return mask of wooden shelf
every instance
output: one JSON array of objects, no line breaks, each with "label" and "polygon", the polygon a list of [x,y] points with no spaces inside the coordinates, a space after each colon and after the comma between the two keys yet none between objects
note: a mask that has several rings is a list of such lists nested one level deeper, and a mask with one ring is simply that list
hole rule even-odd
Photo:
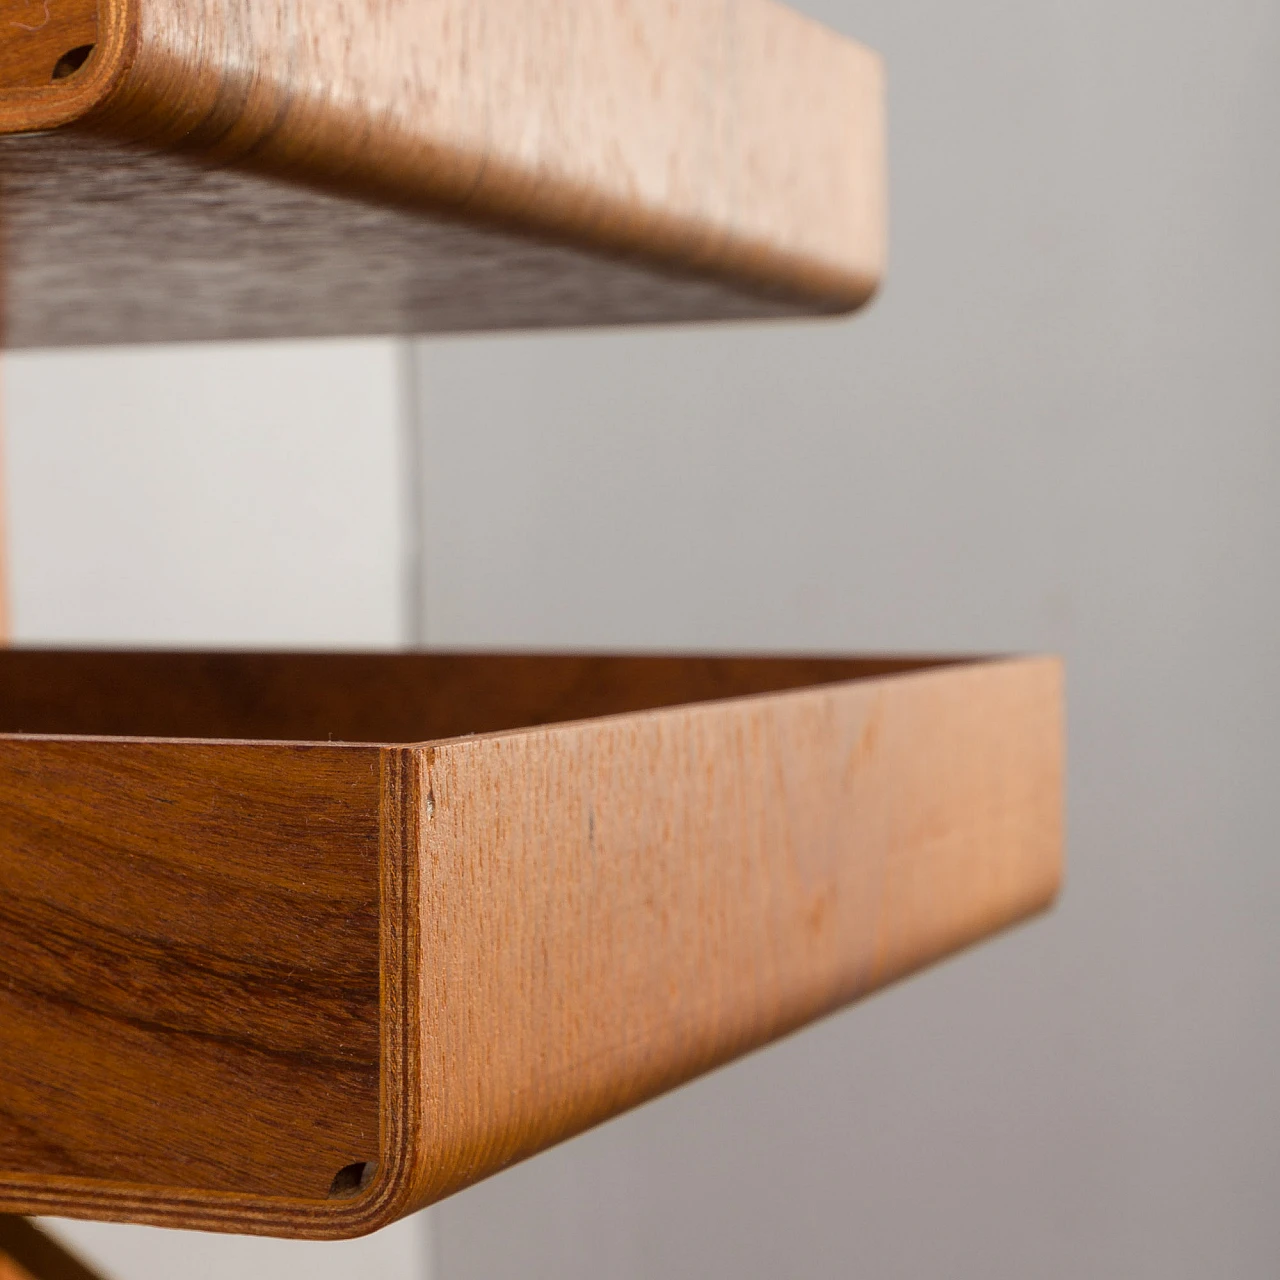
[{"label": "wooden shelf", "polygon": [[0,1212],[67,1215],[324,1238],[367,1232],[739,1055],[1043,907],[1055,896],[1061,870],[1061,673],[1056,660],[963,661],[413,655],[395,656],[123,654],[14,651],[0,654],[0,1057]]},{"label": "wooden shelf", "polygon": [[768,0],[523,0],[329,0],[62,0],[51,8],[18,0],[0,48],[0,135],[0,164],[5,344],[12,346],[762,317],[844,312],[865,302],[880,280],[886,250],[883,76],[877,55]]}]

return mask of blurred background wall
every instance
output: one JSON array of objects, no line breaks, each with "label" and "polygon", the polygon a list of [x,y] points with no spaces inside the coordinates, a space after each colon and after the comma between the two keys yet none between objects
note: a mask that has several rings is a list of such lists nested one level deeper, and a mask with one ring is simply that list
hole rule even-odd
[{"label": "blurred background wall", "polygon": [[[1280,762],[1280,86],[1280,9],[1265,0],[1116,0],[888,4],[880,0],[803,0],[799,7],[884,51],[890,68],[893,237],[889,285],[870,311],[848,322],[769,327],[362,343],[16,356],[5,363],[15,622],[19,639],[354,646],[463,645],[1062,651],[1069,662],[1069,884],[1054,914],[444,1203],[366,1274],[423,1274],[429,1253],[439,1280],[674,1276],[1257,1277],[1280,1274],[1280,1016],[1280,816],[1273,779]],[[103,1260],[142,1238],[126,1229],[76,1227]]]}]

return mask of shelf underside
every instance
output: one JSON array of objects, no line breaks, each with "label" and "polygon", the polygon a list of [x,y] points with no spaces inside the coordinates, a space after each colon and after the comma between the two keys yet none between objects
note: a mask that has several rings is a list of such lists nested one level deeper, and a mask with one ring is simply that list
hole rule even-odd
[{"label": "shelf underside", "polygon": [[[876,55],[767,0],[690,0],[676,7],[658,0],[541,0],[499,7],[490,0],[367,0],[301,9],[294,0],[64,0],[51,24],[13,27],[0,54],[0,136],[0,170],[4,343],[14,346],[752,318],[845,312],[865,302],[880,280],[885,250],[883,80]],[[93,48],[81,67],[53,79],[66,54]]]},{"label": "shelf underside", "polygon": [[0,1211],[120,1218],[226,1230],[323,1237],[367,1232],[736,1056],[1047,905],[1057,888],[1061,851],[1061,680],[1057,662],[421,655],[230,655],[9,652],[0,658],[0,956]]}]

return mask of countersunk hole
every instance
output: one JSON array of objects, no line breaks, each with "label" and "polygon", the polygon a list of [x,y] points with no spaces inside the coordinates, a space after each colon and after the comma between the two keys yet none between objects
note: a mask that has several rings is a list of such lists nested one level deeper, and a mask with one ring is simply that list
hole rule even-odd
[{"label": "countersunk hole", "polygon": [[338,1171],[332,1182],[329,1194],[330,1198],[348,1198],[356,1195],[370,1184],[377,1167],[376,1162],[358,1162],[347,1165]]},{"label": "countersunk hole", "polygon": [[64,53],[55,65],[51,79],[57,80],[69,77],[79,70],[85,63],[93,51],[95,45],[89,44],[76,47]]}]

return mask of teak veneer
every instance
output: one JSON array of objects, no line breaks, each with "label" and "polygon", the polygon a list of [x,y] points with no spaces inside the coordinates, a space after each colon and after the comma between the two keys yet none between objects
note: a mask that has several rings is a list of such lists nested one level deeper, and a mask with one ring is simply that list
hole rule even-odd
[{"label": "teak veneer", "polygon": [[1057,892],[1061,856],[1062,709],[1060,664],[1050,659],[975,661],[419,655],[391,656],[129,654],[0,652],[0,1212],[69,1215],[324,1238],[367,1232],[662,1092],[1046,906]]},{"label": "teak veneer", "polygon": [[69,0],[0,0],[0,135],[0,264],[6,313],[0,335],[9,346],[759,317],[844,312],[866,301],[883,273],[886,237],[883,76],[877,55],[767,0]]}]

